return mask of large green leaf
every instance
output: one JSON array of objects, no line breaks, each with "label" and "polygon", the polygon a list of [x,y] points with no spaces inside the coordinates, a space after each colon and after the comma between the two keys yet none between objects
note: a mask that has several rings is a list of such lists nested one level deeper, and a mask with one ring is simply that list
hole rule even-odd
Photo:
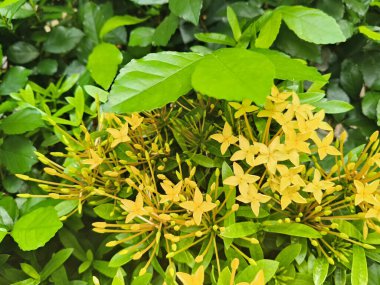
[{"label": "large green leaf", "polygon": [[173,13],[177,16],[183,18],[183,19],[191,22],[196,25],[198,24],[200,13],[202,6],[202,0],[169,0],[169,7],[172,13]]},{"label": "large green leaf", "polygon": [[289,28],[295,32],[298,37],[306,41],[318,44],[330,44],[345,41],[345,38],[337,22],[330,16],[320,10],[301,6],[283,6],[278,9],[282,14],[283,19]]},{"label": "large green leaf", "polygon": [[20,41],[21,42],[17,42],[9,47],[7,53],[10,60],[15,63],[20,64],[24,64],[29,62],[35,59],[39,56],[39,52],[36,47],[26,42]]},{"label": "large green leaf", "polygon": [[161,107],[170,102],[172,102],[188,92],[191,88],[190,80],[194,66],[201,58],[200,54],[192,53],[166,52],[149,54],[141,59],[133,60],[122,69],[116,79],[113,85],[110,93],[109,100],[104,106],[105,111],[120,112],[134,112],[150,110]]},{"label": "large green leaf", "polygon": [[260,224],[252,222],[253,221],[246,221],[248,222],[244,222],[236,223],[226,227],[224,231],[220,235],[227,238],[241,238],[255,233],[258,231]]},{"label": "large green leaf", "polygon": [[18,244],[21,249],[25,251],[34,250],[42,246],[53,237],[58,230],[62,227],[62,223],[59,219],[57,214],[53,207],[42,207],[44,208],[39,208],[21,217],[15,224],[11,234],[14,239]]},{"label": "large green leaf", "polygon": [[312,228],[306,225],[298,223],[281,223],[268,221],[263,223],[264,228],[263,226],[264,231],[268,232],[277,233],[293,236],[303,237],[310,238],[321,238],[322,236],[319,232]]},{"label": "large green leaf", "polygon": [[32,165],[36,163],[37,161],[34,151],[36,150],[30,140],[24,137],[20,136],[10,136],[6,137],[3,143],[0,147],[0,158],[1,164],[7,168],[11,173],[23,173],[29,171]]},{"label": "large green leaf", "polygon": [[122,62],[123,58],[122,54],[117,47],[111,44],[107,43],[101,43],[95,47],[89,57],[87,67],[94,81],[105,89],[108,89],[113,81],[117,73],[118,65]]},{"label": "large green leaf", "polygon": [[315,67],[308,66],[304,63],[299,60],[291,58],[285,54],[277,51],[266,49],[254,49],[254,51],[260,53],[264,55],[269,59],[270,59],[274,66],[276,71],[275,78],[285,80],[291,80],[295,81],[299,80],[320,81],[327,81],[318,71]]},{"label": "large green leaf", "polygon": [[367,262],[365,252],[363,248],[357,245],[353,245],[353,256],[351,276],[351,284],[354,285],[358,285],[367,284],[368,280],[368,273]]},{"label": "large green leaf", "polygon": [[7,134],[21,134],[26,132],[31,131],[37,128],[44,126],[44,122],[43,122],[41,114],[38,110],[30,108],[26,108],[18,111],[7,117],[0,122],[0,128]]},{"label": "large green leaf", "polygon": [[51,31],[48,38],[44,44],[44,49],[48,52],[58,54],[67,52],[73,49],[77,45],[84,35],[82,31],[76,28],[67,28],[62,26],[58,26]]},{"label": "large green leaf", "polygon": [[270,90],[273,84],[273,79],[275,76],[275,69],[271,61],[265,56],[255,52],[237,48],[231,48],[229,49],[221,49],[211,54],[207,55],[200,61],[195,70],[192,78],[192,82],[194,89],[203,94],[220,99],[225,99],[231,101],[240,101],[244,99],[251,99],[257,104],[264,104],[266,97],[270,94]]},{"label": "large green leaf", "polygon": [[99,37],[102,38],[108,33],[117,28],[122,26],[129,25],[134,25],[142,22],[146,20],[146,18],[138,18],[133,16],[127,15],[123,15],[125,16],[114,16],[106,21],[102,27],[100,31]]}]

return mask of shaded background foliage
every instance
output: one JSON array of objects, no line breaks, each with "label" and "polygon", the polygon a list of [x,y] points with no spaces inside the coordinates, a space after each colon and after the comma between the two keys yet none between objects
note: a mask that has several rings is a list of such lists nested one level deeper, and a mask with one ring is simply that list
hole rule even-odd
[{"label": "shaded background foliage", "polygon": [[[327,99],[347,101],[356,107],[348,113],[331,115],[330,119],[339,129],[346,128],[349,134],[348,148],[360,145],[380,124],[380,62],[379,38],[368,33],[364,26],[378,31],[380,24],[380,2],[367,0],[268,1],[182,0],[149,0],[111,1],[25,1],[6,0],[0,3],[0,166],[1,185],[0,216],[0,227],[11,231],[15,220],[42,206],[57,206],[57,202],[45,199],[22,202],[14,198],[16,194],[28,191],[38,193],[37,189],[14,177],[13,173],[32,173],[43,176],[33,150],[44,153],[61,150],[59,131],[47,122],[63,123],[74,135],[83,118],[89,125],[97,115],[93,96],[94,90],[83,86],[97,84],[107,90],[112,83],[118,69],[133,59],[140,58],[151,52],[166,50],[207,52],[224,46],[201,37],[198,33],[217,33],[234,38],[226,17],[226,9],[228,5],[235,11],[242,27],[246,27],[265,13],[281,5],[302,5],[319,9],[330,15],[338,22],[347,40],[339,44],[329,45],[320,45],[304,41],[283,23],[272,47],[293,57],[303,59],[315,66],[323,73],[331,73],[330,83],[326,87]],[[73,281],[72,284],[87,284],[91,279],[93,272],[100,272],[104,282],[108,282],[115,274],[107,265],[110,250],[100,245],[105,243],[102,236],[87,231],[85,225],[91,223],[96,214],[85,208],[85,218],[81,220],[75,216],[66,221],[59,234],[37,251],[22,252],[10,237],[6,236],[1,244],[0,268],[0,284],[8,284],[39,275],[44,283],[50,275],[55,284],[66,284],[67,278],[87,281]],[[44,266],[51,260],[51,253],[60,251],[64,247],[75,250],[60,252],[54,264],[59,270],[44,272]],[[59,267],[70,257],[70,265]],[[32,265],[37,272],[25,265],[20,267],[20,263]],[[115,20],[114,16],[131,15]],[[107,23],[109,32],[103,26]]]}]

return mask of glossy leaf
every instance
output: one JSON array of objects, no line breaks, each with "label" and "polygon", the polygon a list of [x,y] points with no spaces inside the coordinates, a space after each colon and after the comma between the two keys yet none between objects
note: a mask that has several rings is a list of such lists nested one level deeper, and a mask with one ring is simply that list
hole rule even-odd
[{"label": "glossy leaf", "polygon": [[367,284],[368,280],[368,270],[366,257],[365,252],[363,248],[357,245],[353,245],[353,250],[352,252],[353,256],[351,272],[351,284],[354,285],[358,285]]},{"label": "glossy leaf", "polygon": [[34,250],[42,246],[51,239],[62,226],[62,222],[60,221],[56,212],[53,207],[42,207],[44,208],[39,208],[21,217],[14,225],[14,227],[11,233],[12,236],[17,243],[21,249],[25,251]]},{"label": "glossy leaf", "polygon": [[150,54],[141,59],[133,60],[122,69],[116,79],[113,85],[110,93],[109,100],[104,106],[104,110],[115,112],[133,112],[151,110],[155,108],[161,107],[170,102],[172,102],[191,90],[190,79],[195,64],[201,59],[200,55],[193,53],[165,52]]},{"label": "glossy leaf", "polygon": [[218,33],[198,33],[194,35],[197,40],[202,41],[208,43],[214,43],[223,45],[234,46],[236,43],[232,38],[227,35],[222,34]]},{"label": "glossy leaf", "polygon": [[0,121],[0,128],[7,134],[22,134],[29,131],[32,131],[40,127],[44,126],[44,123],[42,119],[41,112],[35,109],[25,108],[14,113],[4,119]]},{"label": "glossy leaf", "polygon": [[102,89],[95,86],[89,85],[85,85],[84,88],[87,93],[92,97],[95,99],[98,99],[100,102],[105,103],[108,99],[109,93],[106,91],[105,91]]},{"label": "glossy leaf", "polygon": [[268,221],[263,223],[263,230],[267,232],[278,233],[293,236],[303,237],[310,238],[321,238],[322,236],[319,232],[312,228],[306,225],[298,223],[284,223],[272,222]]},{"label": "glossy leaf", "polygon": [[286,267],[292,263],[300,252],[301,252],[302,247],[301,244],[297,244],[299,243],[295,244],[291,244],[286,247],[276,256],[275,260],[279,262],[279,266],[283,266]]},{"label": "glossy leaf", "polygon": [[315,102],[310,104],[312,105],[319,108],[324,110],[326,114],[335,114],[347,112],[353,109],[354,107],[350,104],[346,102],[342,101],[334,100],[330,100],[328,101]]},{"label": "glossy leaf", "polygon": [[10,60],[15,63],[20,64],[24,64],[32,61],[38,57],[39,56],[39,52],[36,47],[31,44],[26,42],[20,41],[21,42],[17,42],[9,47],[7,53]]},{"label": "glossy leaf", "polygon": [[159,46],[166,46],[168,43],[170,39],[177,29],[177,28],[179,24],[179,19],[175,14],[171,13],[164,19],[156,29],[153,35],[153,36],[152,40],[154,45]]},{"label": "glossy leaf", "polygon": [[228,6],[227,9],[227,19],[230,26],[235,40],[237,41],[240,39],[242,32],[241,34],[241,30],[239,22],[237,16],[232,8]]},{"label": "glossy leaf", "polygon": [[131,31],[129,40],[128,45],[133,47],[136,46],[142,47],[146,47],[151,45],[153,40],[153,36],[155,32],[155,29],[148,27],[139,27]]},{"label": "glossy leaf", "polygon": [[266,96],[270,94],[270,90],[273,84],[273,79],[275,75],[275,70],[273,64],[264,56],[258,53],[237,48],[232,49],[221,49],[211,54],[204,57],[197,66],[192,77],[193,88],[202,94],[221,99],[232,101],[241,101],[244,99],[250,99],[261,106],[265,101]]},{"label": "glossy leaf", "polygon": [[90,55],[88,61],[87,68],[90,72],[92,77],[96,83],[103,87],[104,89],[108,89],[113,81],[117,73],[118,65],[122,62],[123,58],[121,53],[116,46],[107,43],[103,43],[97,46],[96,46]]},{"label": "glossy leaf", "polygon": [[76,46],[80,41],[84,35],[82,31],[78,29],[73,27],[71,28],[67,28],[62,26],[58,26],[51,31],[48,38],[44,44],[44,49],[48,52],[56,54],[65,53],[71,50],[76,47]]},{"label": "glossy leaf", "polygon": [[100,31],[99,37],[102,39],[106,34],[119,27],[127,25],[134,25],[145,21],[147,19],[145,18],[139,18],[132,16],[128,15],[124,15],[122,16],[114,16],[107,20],[102,27]]},{"label": "glossy leaf", "polygon": [[46,279],[60,267],[71,255],[73,251],[73,249],[69,248],[67,249],[63,249],[53,254],[51,258],[46,265],[45,265],[40,273],[41,279],[42,281]]},{"label": "glossy leaf", "polygon": [[298,37],[306,41],[318,44],[330,44],[345,41],[345,38],[337,22],[330,16],[320,10],[301,6],[284,6],[277,9],[281,12],[284,21],[290,29],[296,33]]},{"label": "glossy leaf", "polygon": [[281,23],[282,19],[282,14],[277,12],[273,12],[275,13],[272,13],[269,19],[268,19],[260,30],[260,32],[255,42],[255,47],[260,48],[268,48],[272,45],[276,38],[280,30]]},{"label": "glossy leaf", "polygon": [[378,32],[373,31],[370,27],[366,26],[360,26],[359,28],[359,32],[363,34],[369,38],[376,41],[380,41],[380,33]]},{"label": "glossy leaf", "polygon": [[177,16],[182,18],[187,21],[191,22],[195,25],[197,25],[199,20],[200,13],[202,6],[202,0],[169,0],[169,7],[171,12]]},{"label": "glossy leaf", "polygon": [[18,92],[19,90],[20,89],[24,87],[28,80],[28,77],[31,73],[31,71],[22,67],[17,66],[15,67],[11,67],[7,72],[2,81],[0,85],[0,95],[8,95],[13,92]]},{"label": "glossy leaf", "polygon": [[125,285],[123,274],[123,272],[121,268],[119,268],[116,273],[116,274],[113,279],[111,285]]},{"label": "glossy leaf", "polygon": [[320,257],[315,260],[313,271],[313,276],[314,284],[316,285],[320,285],[324,284],[325,281],[328,273],[329,265],[329,264],[326,258],[324,257]]},{"label": "glossy leaf", "polygon": [[260,226],[260,224],[249,221],[245,222],[241,222],[233,224],[229,226],[225,227],[225,229],[221,234],[221,236],[228,238],[240,238],[248,236],[253,234],[257,232]]},{"label": "glossy leaf", "polygon": [[252,282],[256,275],[260,270],[264,270],[264,275],[265,281],[266,283],[273,278],[279,266],[279,262],[274,260],[266,259],[261,259],[256,262],[256,265],[250,265],[248,266],[243,270],[239,272],[239,271],[236,279],[236,283],[241,282]]}]

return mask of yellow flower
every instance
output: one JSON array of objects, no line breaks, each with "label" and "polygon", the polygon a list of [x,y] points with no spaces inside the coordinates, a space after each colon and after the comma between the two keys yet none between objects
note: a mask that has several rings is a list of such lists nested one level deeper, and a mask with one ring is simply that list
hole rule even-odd
[{"label": "yellow flower", "polygon": [[274,102],[279,103],[284,102],[295,92],[279,92],[278,88],[275,86],[273,86],[271,90],[271,95],[267,97],[269,99]]},{"label": "yellow flower", "polygon": [[177,273],[177,277],[179,278],[183,285],[203,285],[204,281],[204,268],[202,264],[193,275],[187,274],[189,273],[179,272]]},{"label": "yellow flower", "polygon": [[300,187],[296,185],[294,185],[288,187],[282,191],[280,192],[281,196],[281,207],[283,211],[292,201],[293,201],[297,203],[305,203],[307,202],[306,199],[301,196],[298,191],[299,191]]},{"label": "yellow flower", "polygon": [[98,166],[103,162],[103,159],[92,149],[89,150],[91,158],[89,159],[85,159],[81,162],[83,162],[83,164],[88,164],[90,165],[90,169],[94,169]]},{"label": "yellow flower", "polygon": [[203,201],[203,197],[201,192],[200,192],[199,188],[196,188],[195,191],[193,201],[188,201],[180,203],[180,206],[185,209],[190,211],[193,212],[193,216],[194,222],[198,225],[200,225],[202,218],[203,213],[207,212],[211,210],[216,207],[216,204],[211,202],[211,198],[210,195],[206,194],[206,201]]},{"label": "yellow flower", "polygon": [[236,199],[241,202],[246,203],[251,203],[251,208],[253,212],[257,217],[259,214],[260,203],[264,203],[268,202],[271,198],[271,197],[258,193],[258,191],[256,187],[252,184],[251,183],[247,189],[245,189],[239,190],[241,195],[239,195]]},{"label": "yellow flower", "polygon": [[367,202],[373,204],[375,203],[374,193],[376,192],[379,185],[380,180],[377,180],[371,183],[367,183],[363,184],[362,182],[358,180],[354,180],[354,184],[356,189],[355,201],[355,205],[357,205],[363,202]]},{"label": "yellow flower", "polygon": [[130,137],[128,135],[128,124],[124,124],[120,130],[112,128],[107,128],[107,132],[110,133],[114,140],[113,141],[111,145],[111,148],[113,148],[117,146],[119,144],[124,142],[128,142],[130,141]]},{"label": "yellow flower", "polygon": [[132,220],[137,216],[141,216],[149,214],[148,213],[148,212],[144,206],[143,196],[139,193],[138,193],[135,201],[133,201],[126,199],[122,199],[121,202],[122,203],[121,208],[122,208],[128,212],[128,214],[126,218],[125,223],[128,223]]},{"label": "yellow flower", "polygon": [[265,282],[264,271],[261,269],[256,275],[254,279],[251,283],[245,282],[241,282],[236,285],[265,285]]},{"label": "yellow flower", "polygon": [[310,136],[315,130],[319,129],[322,129],[327,131],[331,131],[333,130],[331,126],[326,122],[323,121],[325,114],[323,110],[322,110],[311,116],[310,116],[308,120],[304,119],[303,117],[299,117],[297,118],[298,128],[301,133],[308,133]]},{"label": "yellow flower", "polygon": [[320,139],[316,133],[314,133],[311,137],[317,146],[318,153],[321,160],[323,160],[328,154],[331,155],[340,155],[341,153],[333,146],[330,144],[333,142],[334,136],[333,132],[329,132],[329,133],[326,137],[321,140]]},{"label": "yellow flower", "polygon": [[252,112],[258,110],[258,107],[253,105],[251,105],[252,101],[248,99],[244,99],[241,104],[236,102],[230,102],[229,104],[236,110],[237,110],[234,115],[235,118],[238,118],[244,115],[244,114]]},{"label": "yellow flower", "polygon": [[280,186],[279,190],[280,192],[290,185],[305,186],[306,186],[305,182],[304,181],[298,174],[304,170],[304,165],[299,166],[291,168],[289,168],[284,165],[277,165],[277,169],[281,175],[280,176]]},{"label": "yellow flower", "polygon": [[368,210],[365,216],[365,218],[377,218],[380,222],[380,200],[377,198],[379,198],[378,195],[375,199],[373,207]]},{"label": "yellow flower", "polygon": [[312,193],[318,203],[320,204],[322,200],[323,194],[322,190],[332,191],[335,185],[334,182],[321,180],[321,175],[319,171],[320,170],[315,169],[314,171],[314,175],[312,183],[309,183],[303,190],[304,192],[308,192]]},{"label": "yellow flower", "polygon": [[258,152],[259,151],[258,147],[250,144],[249,142],[244,136],[240,135],[239,138],[239,146],[240,150],[236,151],[232,156],[230,159],[231,161],[244,160],[251,166],[253,166],[254,162],[254,157]]},{"label": "yellow flower", "polygon": [[230,145],[236,143],[238,140],[239,139],[232,135],[232,129],[230,125],[226,122],[224,126],[224,128],[222,134],[214,134],[209,137],[221,143],[221,153],[223,154],[226,152]]},{"label": "yellow flower", "polygon": [[259,154],[255,160],[254,161],[254,165],[266,164],[268,170],[271,174],[275,174],[276,170],[276,166],[279,161],[283,161],[288,159],[288,155],[286,154],[284,145],[280,143],[280,139],[281,138],[277,137],[269,144],[271,145],[267,146],[265,144],[261,143],[254,143],[255,146],[258,146],[259,150]]},{"label": "yellow flower", "polygon": [[131,127],[132,130],[134,130],[138,127],[140,126],[144,119],[145,118],[141,117],[138,113],[132,113],[131,117],[125,117],[126,121],[128,122]]},{"label": "yellow flower", "polygon": [[260,117],[265,117],[272,118],[276,120],[280,117],[282,113],[286,108],[288,104],[288,102],[274,103],[268,100],[267,100],[264,106],[264,110],[261,110],[258,114],[257,116]]},{"label": "yellow flower", "polygon": [[170,182],[168,184],[169,180],[166,180],[160,184],[161,186],[164,190],[166,194],[167,195],[161,195],[161,198],[160,203],[164,203],[168,201],[177,202],[181,199],[180,198],[179,195],[182,189],[183,181],[178,182],[175,186]]},{"label": "yellow flower", "polygon": [[301,152],[305,153],[310,154],[311,152],[309,148],[309,144],[305,141],[309,139],[309,134],[304,134],[298,133],[293,129],[288,128],[286,132],[285,133],[285,149],[289,156],[289,160],[295,165],[299,165],[299,153]]},{"label": "yellow flower", "polygon": [[299,98],[297,94],[293,93],[292,103],[287,106],[287,108],[294,116],[298,118],[301,117],[305,119],[307,119],[313,115],[312,110],[316,108],[315,107],[311,105],[307,104],[301,104]]},{"label": "yellow flower", "polygon": [[260,179],[260,177],[255,175],[246,174],[243,169],[240,165],[234,162],[233,164],[234,176],[231,176],[225,179],[223,182],[226,185],[234,186],[238,186],[240,191],[241,190],[246,190],[248,189],[248,185],[251,184],[255,183],[256,181]]}]

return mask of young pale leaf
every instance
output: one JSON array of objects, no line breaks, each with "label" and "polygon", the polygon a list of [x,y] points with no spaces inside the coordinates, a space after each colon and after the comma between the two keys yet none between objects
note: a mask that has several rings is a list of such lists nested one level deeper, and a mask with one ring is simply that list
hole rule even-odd
[{"label": "young pale leaf", "polygon": [[317,9],[300,6],[283,6],[278,9],[282,14],[282,18],[290,29],[300,38],[308,42],[311,42],[317,44],[329,44],[341,42],[346,40],[338,24],[332,17]]},{"label": "young pale leaf", "polygon": [[263,26],[260,31],[259,35],[256,40],[254,45],[258,48],[268,48],[272,45],[276,38],[279,32],[281,24],[282,18],[282,17],[281,13],[275,12],[274,12]]},{"label": "young pale leaf", "polygon": [[5,138],[3,143],[0,147],[0,158],[1,164],[7,168],[11,173],[24,173],[30,170],[31,166],[37,162],[36,157],[34,153],[36,150],[33,145],[31,141],[24,137],[20,136],[9,136]]},{"label": "young pale leaf", "polygon": [[346,234],[350,237],[354,238],[360,241],[364,238],[363,237],[361,231],[357,228],[351,223],[347,221],[340,219],[333,219],[332,222],[337,224],[338,225],[338,229],[341,233],[345,233]]},{"label": "young pale leaf", "polygon": [[145,273],[144,275],[136,277],[132,282],[131,285],[147,285],[151,284],[150,282],[152,278],[152,274],[150,273]]},{"label": "young pale leaf", "polygon": [[302,245],[297,243],[295,244],[291,244],[286,247],[277,255],[275,260],[279,262],[279,266],[283,266],[286,267],[292,263],[300,252],[301,252],[302,246]]},{"label": "young pale leaf", "polygon": [[34,267],[26,263],[21,263],[20,265],[23,272],[34,279],[38,280],[39,278],[40,280],[40,276],[39,274]]},{"label": "young pale leaf", "polygon": [[[111,285],[125,285],[123,273],[123,270],[120,268],[119,268],[116,273],[116,274],[113,279]],[[125,276],[125,273],[124,274]]]},{"label": "young pale leaf", "polygon": [[41,282],[42,281],[46,279],[60,267],[71,255],[73,251],[72,247],[67,249],[63,249],[53,254],[52,257],[44,267],[40,273]]},{"label": "young pale leaf", "polygon": [[177,28],[179,24],[179,19],[175,14],[171,13],[164,19],[156,29],[153,35],[153,36],[152,40],[154,45],[159,46],[166,46],[168,43],[170,39],[177,29]]},{"label": "young pale leaf", "polygon": [[378,32],[373,31],[370,27],[366,26],[360,26],[359,28],[359,32],[363,34],[369,38],[376,41],[380,41],[380,33]]},{"label": "young pale leaf", "polygon": [[324,284],[324,282],[327,276],[329,267],[329,264],[326,258],[324,257],[320,257],[315,260],[313,271],[313,276],[314,284],[316,285],[320,285]]},{"label": "young pale leaf", "polygon": [[245,222],[236,223],[226,227],[224,231],[221,234],[222,237],[231,238],[240,238],[248,236],[257,232],[260,227],[260,224],[249,221]]},{"label": "young pale leaf", "polygon": [[230,284],[231,274],[231,273],[228,267],[225,267],[220,274],[218,280],[217,285],[226,285]]},{"label": "young pale leaf", "polygon": [[141,59],[133,60],[129,63],[121,70],[114,83],[111,90],[108,102],[104,106],[104,110],[112,112],[137,112],[150,110],[161,107],[170,102],[174,101],[191,90],[190,80],[195,64],[202,58],[201,55],[193,53],[167,52],[161,52],[150,54]]},{"label": "young pale leaf", "polygon": [[119,27],[127,25],[134,25],[143,22],[147,20],[147,18],[138,18],[133,16],[127,15],[123,15],[125,16],[114,16],[107,20],[102,27],[98,36],[102,39],[106,34]]},{"label": "young pale leaf", "polygon": [[231,46],[235,46],[236,42],[230,37],[226,35],[218,33],[198,33],[194,35],[197,40],[202,41],[208,43],[214,43],[218,44]]},{"label": "young pale leaf", "polygon": [[354,285],[358,285],[367,284],[368,280],[368,273],[367,262],[365,252],[365,250],[361,247],[357,245],[353,245],[353,258],[351,272],[351,284]]},{"label": "young pale leaf", "polygon": [[263,230],[267,232],[278,233],[293,236],[303,237],[310,238],[321,238],[322,236],[319,232],[312,228],[306,225],[297,223],[284,223],[272,222],[268,221],[263,223]]},{"label": "young pale leaf", "polygon": [[57,213],[53,207],[42,207],[44,208],[39,208],[21,217],[14,225],[14,227],[11,233],[12,236],[17,243],[21,249],[25,251],[34,250],[42,246],[54,236],[58,230],[62,227],[62,223],[59,219]]},{"label": "young pale leaf", "polygon": [[4,238],[7,234],[7,230],[5,228],[1,227],[0,228],[0,244]]},{"label": "young pale leaf", "polygon": [[326,114],[335,114],[347,112],[353,109],[354,107],[350,104],[346,102],[342,101],[334,100],[328,100],[330,101],[319,102],[315,102],[310,104],[312,105],[319,108],[324,110]]},{"label": "young pale leaf", "polygon": [[211,54],[207,55],[200,61],[195,70],[192,77],[192,82],[194,89],[203,94],[220,99],[225,99],[231,101],[241,101],[244,99],[250,99],[259,105],[263,105],[268,95],[273,84],[273,79],[275,75],[275,69],[271,61],[264,56],[258,53],[238,48],[231,48],[229,49],[221,49]]},{"label": "young pale leaf", "polygon": [[4,132],[6,134],[22,134],[26,132],[34,130],[45,125],[42,119],[41,112],[36,109],[29,108],[25,108],[16,112],[11,115],[0,121],[0,127]]},{"label": "young pale leaf", "polygon": [[95,86],[89,85],[85,85],[84,88],[87,93],[92,97],[95,99],[97,98],[100,102],[105,103],[108,99],[109,93],[106,91],[105,91],[102,89]]},{"label": "young pale leaf", "polygon": [[234,39],[238,42],[242,34],[241,31],[239,22],[237,17],[234,11],[231,7],[228,6],[227,9],[227,18],[230,26],[233,33]]},{"label": "young pale leaf", "polygon": [[117,73],[118,65],[122,62],[123,58],[121,53],[116,46],[108,43],[102,43],[95,47],[89,57],[87,67],[94,81],[105,89],[108,89]]},{"label": "young pale leaf", "polygon": [[199,20],[200,13],[202,6],[202,0],[169,0],[169,8],[172,13],[179,17],[183,18],[184,20],[192,22],[195,25],[197,25]]},{"label": "young pale leaf", "polygon": [[283,53],[277,51],[266,49],[253,49],[253,51],[260,53],[264,55],[272,62],[275,67],[276,73],[274,78],[285,80],[299,81],[304,80],[315,81],[319,81],[328,82],[318,71],[315,67],[308,66],[300,60],[290,58],[290,57]]}]

